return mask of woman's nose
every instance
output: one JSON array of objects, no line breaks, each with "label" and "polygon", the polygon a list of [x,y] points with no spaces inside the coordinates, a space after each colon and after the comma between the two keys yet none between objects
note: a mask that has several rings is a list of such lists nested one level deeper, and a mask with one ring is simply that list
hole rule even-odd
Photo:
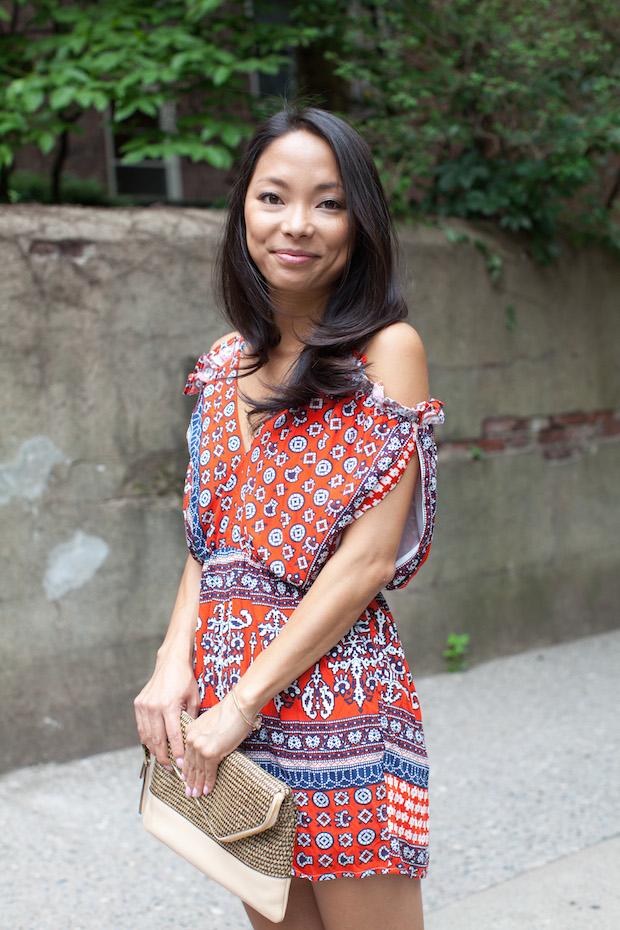
[{"label": "woman's nose", "polygon": [[311,211],[303,204],[291,204],[282,218],[281,228],[284,233],[293,236],[310,236],[314,230],[311,215]]}]

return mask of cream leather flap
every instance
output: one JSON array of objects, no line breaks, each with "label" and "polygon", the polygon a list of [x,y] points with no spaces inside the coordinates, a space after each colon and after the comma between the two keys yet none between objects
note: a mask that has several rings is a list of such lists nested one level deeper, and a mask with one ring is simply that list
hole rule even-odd
[{"label": "cream leather flap", "polygon": [[263,875],[238,860],[203,832],[159,799],[149,792],[147,797],[143,820],[144,825],[147,830],[202,872],[226,888],[275,924],[284,920],[290,885],[290,877],[285,879]]}]

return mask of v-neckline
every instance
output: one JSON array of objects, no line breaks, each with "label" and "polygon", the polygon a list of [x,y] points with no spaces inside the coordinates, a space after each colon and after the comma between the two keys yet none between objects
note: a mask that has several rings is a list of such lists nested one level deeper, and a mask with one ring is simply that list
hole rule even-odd
[{"label": "v-neckline", "polygon": [[[235,416],[238,436],[240,440],[242,453],[244,458],[248,457],[253,449],[255,441],[267,420],[263,421],[259,426],[255,432],[250,435],[250,443],[246,448],[245,435],[242,426],[242,418],[245,414],[240,405],[239,388],[239,372],[243,351],[246,344],[244,339],[240,336],[238,351],[234,370],[235,378],[235,385],[234,383],[235,394],[234,398],[235,404]],[[246,419],[250,424],[246,414]]]},{"label": "v-neckline", "polygon": [[245,414],[240,405],[238,382],[238,374],[235,378],[235,414],[237,430],[241,445],[241,449],[244,457],[248,456],[252,450],[254,443],[254,441],[261,427],[260,426],[258,431],[250,435],[250,442],[246,449],[245,437],[242,425],[242,418]]},{"label": "v-neckline", "polygon": [[235,414],[237,433],[241,444],[241,448],[244,458],[248,457],[253,450],[256,440],[262,432],[266,424],[280,416],[285,410],[271,414],[262,421],[256,430],[251,436],[251,440],[249,445],[246,449],[245,437],[242,427],[242,412],[240,407],[239,390],[239,370],[243,352],[246,342],[240,335],[239,339],[238,350],[234,367],[235,383]]}]

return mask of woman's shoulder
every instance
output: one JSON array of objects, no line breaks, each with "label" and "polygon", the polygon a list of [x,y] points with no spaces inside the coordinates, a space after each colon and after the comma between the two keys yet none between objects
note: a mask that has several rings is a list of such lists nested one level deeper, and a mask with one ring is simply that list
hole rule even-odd
[{"label": "woman's shoulder", "polygon": [[395,322],[377,332],[371,339],[366,348],[365,353],[368,365],[385,366],[417,363],[426,365],[426,358],[422,340],[418,332],[407,322]]},{"label": "woman's shoulder", "polygon": [[386,395],[407,406],[413,406],[428,399],[429,391],[426,355],[422,341],[417,331],[406,322],[397,322],[379,331],[372,337],[365,350],[365,372],[370,381],[382,384]]}]

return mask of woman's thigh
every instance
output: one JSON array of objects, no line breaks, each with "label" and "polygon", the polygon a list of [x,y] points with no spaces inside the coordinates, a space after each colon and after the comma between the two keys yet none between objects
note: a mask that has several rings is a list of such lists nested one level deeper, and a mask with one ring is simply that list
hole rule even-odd
[{"label": "woman's thigh", "polygon": [[362,879],[342,878],[321,882],[313,882],[293,877],[286,916],[282,923],[274,924],[246,905],[245,909],[255,930],[359,930],[423,930],[424,925],[420,882],[400,875],[372,875]]},{"label": "woman's thigh", "polygon": [[420,881],[396,874],[366,876],[360,879],[342,878],[312,884],[324,930],[420,930],[424,928],[421,888]]}]

